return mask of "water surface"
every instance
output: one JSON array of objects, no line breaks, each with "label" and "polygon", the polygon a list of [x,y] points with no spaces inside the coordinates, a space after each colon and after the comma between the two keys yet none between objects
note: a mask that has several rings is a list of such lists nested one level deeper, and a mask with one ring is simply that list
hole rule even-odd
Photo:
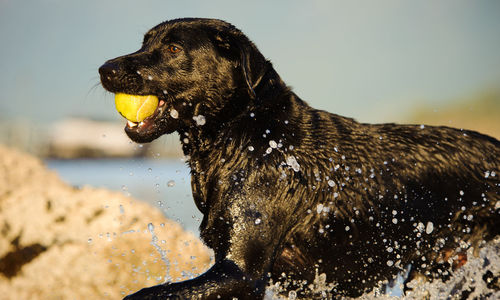
[{"label": "water surface", "polygon": [[160,209],[167,217],[180,223],[184,228],[197,234],[202,215],[197,209],[193,201],[191,191],[189,170],[184,162],[179,159],[86,159],[82,160],[46,160],[45,162],[49,168],[56,171],[64,181],[73,186],[81,187],[86,185],[96,187],[100,187],[121,192],[134,198],[148,203]]}]

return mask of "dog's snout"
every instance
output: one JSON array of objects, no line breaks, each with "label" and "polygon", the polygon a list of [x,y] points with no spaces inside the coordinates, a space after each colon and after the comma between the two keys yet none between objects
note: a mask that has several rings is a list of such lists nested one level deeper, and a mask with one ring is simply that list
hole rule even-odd
[{"label": "dog's snout", "polygon": [[108,61],[102,65],[99,69],[100,78],[102,84],[105,89],[111,92],[116,92],[121,87],[120,76],[120,66],[116,62]]},{"label": "dog's snout", "polygon": [[101,77],[101,80],[110,80],[114,77],[115,77],[118,71],[118,65],[115,63],[109,62],[104,63],[99,69],[99,73]]}]

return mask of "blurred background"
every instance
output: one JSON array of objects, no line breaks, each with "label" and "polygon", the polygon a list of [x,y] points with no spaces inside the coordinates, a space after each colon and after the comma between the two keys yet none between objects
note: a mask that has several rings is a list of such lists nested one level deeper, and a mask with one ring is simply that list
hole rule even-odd
[{"label": "blurred background", "polygon": [[[140,145],[130,143],[123,131],[126,121],[115,111],[113,95],[104,91],[99,82],[98,67],[108,59],[136,51],[148,29],[165,20],[183,17],[206,17],[222,19],[234,24],[250,37],[296,93],[314,107],[354,118],[362,122],[391,122],[442,125],[476,130],[500,139],[500,1],[433,0],[413,1],[386,0],[372,1],[293,0],[273,1],[214,0],[210,1],[134,0],[99,1],[31,0],[0,0],[0,293],[10,299],[50,299],[117,298],[144,286],[156,284],[180,274],[185,278],[204,270],[209,262],[209,252],[200,245],[191,243],[197,250],[185,249],[173,224],[153,216],[157,212],[179,222],[183,228],[197,235],[201,216],[195,207],[191,196],[189,172],[183,160],[177,135],[165,136],[150,144]],[[196,270],[187,268],[172,269],[168,259],[181,254],[190,265],[196,257],[201,261]],[[86,187],[101,187],[118,192],[118,196]],[[56,171],[69,188],[51,176]],[[145,202],[153,205],[153,212],[142,207]],[[167,233],[173,237],[162,238],[155,235]]]},{"label": "blurred background", "polygon": [[[161,138],[152,144],[136,145],[128,141],[123,131],[125,121],[115,112],[113,97],[100,86],[97,69],[105,60],[138,50],[145,31],[164,20],[182,17],[210,17],[223,19],[234,24],[250,37],[298,95],[315,107],[354,118],[362,122],[395,122],[437,124],[478,130],[500,138],[500,1],[366,1],[362,2],[321,0],[307,1],[245,1],[223,0],[205,1],[133,0],[107,1],[88,0],[81,2],[54,0],[24,1],[0,0],[0,143],[26,151],[44,159],[50,168],[57,170],[66,181],[77,186],[87,184],[120,190],[163,208],[166,214],[177,219],[185,219],[184,210],[194,221],[199,217],[190,197],[188,171],[182,162],[178,139],[175,135]],[[197,225],[190,222],[184,226],[195,232]]]}]

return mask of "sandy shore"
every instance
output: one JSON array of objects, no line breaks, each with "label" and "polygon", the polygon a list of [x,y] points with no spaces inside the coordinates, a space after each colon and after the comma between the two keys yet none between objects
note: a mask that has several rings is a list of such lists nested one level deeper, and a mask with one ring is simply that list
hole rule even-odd
[{"label": "sandy shore", "polygon": [[39,159],[0,145],[0,293],[2,299],[117,299],[142,287],[163,283],[166,279],[177,281],[203,272],[210,264],[210,252],[195,236],[184,231],[179,224],[164,218],[160,211],[146,204],[115,192],[87,187],[78,190],[63,183],[55,173],[47,170]]}]

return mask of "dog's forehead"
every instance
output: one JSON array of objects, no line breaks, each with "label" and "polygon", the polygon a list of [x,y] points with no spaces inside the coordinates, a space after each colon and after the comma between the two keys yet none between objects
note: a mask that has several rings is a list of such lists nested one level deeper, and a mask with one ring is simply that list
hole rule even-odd
[{"label": "dog's forehead", "polygon": [[155,43],[161,43],[178,42],[184,44],[189,43],[189,41],[193,41],[200,40],[204,39],[203,31],[199,28],[197,28],[186,26],[171,26],[168,24],[160,24],[152,29],[146,33],[144,38],[144,42],[150,44]]},{"label": "dog's forehead", "polygon": [[192,18],[186,18],[184,19],[177,19],[164,22],[157,25],[148,31],[145,35],[144,41],[156,42],[154,41],[163,42],[197,42],[209,39],[208,34],[216,32],[233,27],[232,25],[224,21],[214,19]]}]

